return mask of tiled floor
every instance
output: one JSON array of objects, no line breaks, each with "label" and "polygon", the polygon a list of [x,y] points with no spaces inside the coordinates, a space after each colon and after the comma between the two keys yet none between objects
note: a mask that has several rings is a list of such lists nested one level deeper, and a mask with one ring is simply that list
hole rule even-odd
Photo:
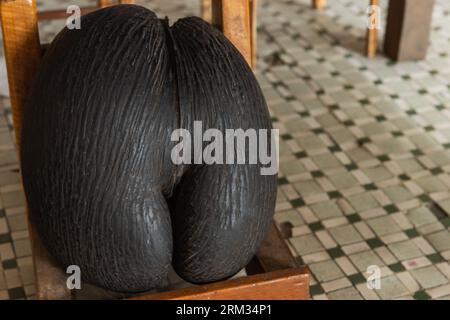
[{"label": "tiled floor", "polygon": [[[450,58],[450,2],[438,0],[434,14],[431,46],[426,61],[395,64],[381,56],[370,60],[361,55],[364,42],[366,1],[339,0],[331,1],[329,7],[320,13],[310,9],[310,0],[273,1],[261,0],[259,15],[258,69],[257,75],[266,97],[274,124],[281,132],[279,192],[275,217],[276,221],[291,227],[292,235],[288,242],[299,263],[309,265],[313,275],[311,290],[313,299],[409,299],[450,298]],[[0,193],[1,197],[0,224],[0,298],[21,298],[34,295],[32,264],[24,214],[24,202],[11,134],[9,100],[5,98],[0,101],[5,117],[0,117]],[[198,14],[198,1],[161,1],[142,2],[162,15],[166,14],[173,20],[181,16]],[[381,289],[369,290],[366,283],[368,265],[378,265],[381,269]],[[50,39],[62,22],[41,25],[44,41]],[[47,0],[46,7],[55,6]]]}]

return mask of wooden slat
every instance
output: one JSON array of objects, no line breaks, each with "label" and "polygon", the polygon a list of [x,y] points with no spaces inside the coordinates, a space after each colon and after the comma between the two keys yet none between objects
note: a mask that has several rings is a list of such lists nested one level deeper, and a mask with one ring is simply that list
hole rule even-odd
[{"label": "wooden slat", "polygon": [[18,150],[20,150],[20,140],[23,109],[26,95],[41,59],[41,53],[37,23],[35,0],[20,0],[10,1],[0,0],[0,17],[3,35],[3,43],[4,47],[8,78],[14,125]]},{"label": "wooden slat", "polygon": [[224,35],[235,45],[251,67],[252,64],[251,34],[250,19],[250,4],[249,0],[235,0],[231,1],[225,0],[212,0],[212,24],[223,31]]},{"label": "wooden slat", "polygon": [[309,277],[307,268],[303,267],[300,268],[280,270],[267,273],[244,277],[232,280],[223,281],[215,283],[159,293],[132,297],[131,300],[156,300],[160,299],[177,300],[301,300],[309,298]]},{"label": "wooden slat", "polygon": [[319,9],[317,10],[323,9],[326,5],[326,0],[312,0],[312,5],[314,9]]},{"label": "wooden slat", "polygon": [[111,3],[111,1],[109,0],[98,0],[97,3],[98,3],[98,7],[103,8],[110,5]]},{"label": "wooden slat", "polygon": [[250,0],[250,17],[251,39],[251,65],[254,70],[256,69],[257,55],[257,0]]},{"label": "wooden slat", "polygon": [[[70,16],[72,13],[68,14],[65,9],[58,9],[54,10],[40,11],[37,14],[39,22],[40,21],[51,20],[60,19],[64,19]],[[101,7],[95,6],[90,6],[88,7],[82,7],[80,8],[82,16],[83,15],[84,15],[99,9]]]},{"label": "wooden slat", "polygon": [[[4,47],[13,117],[16,140],[17,150],[20,156],[22,118],[25,99],[41,59],[41,49],[39,41],[35,0],[15,0],[13,1],[0,1],[0,19],[2,27]],[[57,282],[57,268],[49,258],[38,237],[32,225],[29,225],[30,240],[32,245],[33,258],[35,269],[35,276],[38,289],[38,295],[49,298],[54,298],[53,290],[53,283]],[[66,293],[62,295],[55,295],[60,298],[67,298]],[[59,270],[60,275],[63,273]],[[65,286],[65,279],[63,283]]]},{"label": "wooden slat", "polygon": [[200,0],[200,10],[202,19],[210,23],[212,22],[212,0]]},{"label": "wooden slat", "polygon": [[[367,29],[366,40],[366,55],[370,58],[375,56],[377,51],[377,31],[378,31],[376,27],[372,27],[374,28],[369,28]],[[373,16],[367,18],[371,19],[371,24],[372,22],[374,26],[377,26],[379,22],[378,20],[379,16],[378,12],[379,8],[377,8],[372,10],[377,10],[378,11],[369,13]],[[370,0],[370,6],[379,6],[379,0]]]}]

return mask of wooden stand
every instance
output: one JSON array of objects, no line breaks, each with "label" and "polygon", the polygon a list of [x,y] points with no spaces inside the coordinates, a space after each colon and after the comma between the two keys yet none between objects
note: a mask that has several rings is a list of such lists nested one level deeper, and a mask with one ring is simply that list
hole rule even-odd
[{"label": "wooden stand", "polygon": [[[397,61],[418,60],[425,58],[429,42],[429,36],[431,25],[432,12],[435,0],[390,0],[389,4],[385,37],[384,44],[384,52],[390,58]],[[366,55],[370,58],[375,56],[377,49],[377,28],[372,28],[367,30],[366,43]],[[326,0],[312,0],[312,4],[315,9],[321,9],[326,5]],[[370,0],[370,6],[379,6],[379,0]],[[374,14],[370,19],[378,19],[378,15]]]},{"label": "wooden stand", "polygon": [[397,0],[389,2],[389,6],[384,47],[385,54],[392,59],[397,61],[418,60],[425,58],[429,42],[429,37],[431,26],[432,13],[435,0],[422,0],[418,1],[410,0]]},{"label": "wooden stand", "polygon": [[[143,294],[131,298],[135,299],[296,299],[307,299],[309,295],[309,274],[305,267],[297,268],[290,251],[275,225],[272,225],[267,238],[256,256],[247,267],[247,277],[161,293]],[[16,140],[17,150],[20,150],[20,137],[24,100],[41,59],[41,49],[37,25],[38,19],[35,0],[0,0],[0,18],[3,34],[3,40],[8,76]],[[76,297],[76,290],[71,292],[66,285],[67,276],[46,251],[32,225],[29,229],[32,246],[37,294],[38,299],[71,299]],[[216,21],[221,21],[220,27],[229,38],[239,49],[250,64],[252,60],[252,46],[256,43],[251,40],[250,9],[248,1],[234,0],[232,1],[219,1],[215,3]],[[92,295],[99,299],[123,297],[119,295],[94,287]]]}]

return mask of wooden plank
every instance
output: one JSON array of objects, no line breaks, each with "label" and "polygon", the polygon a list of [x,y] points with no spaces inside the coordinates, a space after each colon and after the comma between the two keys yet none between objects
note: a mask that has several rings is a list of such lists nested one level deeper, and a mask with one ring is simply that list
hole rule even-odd
[{"label": "wooden plank", "polygon": [[281,270],[255,275],[203,285],[154,294],[137,296],[130,298],[132,300],[157,300],[161,299],[174,300],[298,300],[309,299],[309,275],[307,267]]},{"label": "wooden plank", "polygon": [[296,268],[297,264],[291,253],[289,248],[285,241],[285,240],[281,233],[273,222],[268,234],[262,244],[255,257],[246,268],[247,274],[255,274],[290,268]]},{"label": "wooden plank", "polygon": [[377,27],[379,23],[379,0],[370,0],[371,11],[369,13],[368,19],[370,19],[369,24],[367,29],[366,40],[366,55],[371,58],[375,56],[377,51]]},{"label": "wooden plank", "polygon": [[231,41],[244,57],[249,65],[252,66],[251,32],[250,21],[250,4],[249,0],[235,0],[231,1],[225,0],[212,0],[212,24],[221,30],[227,38]]},{"label": "wooden plank", "polygon": [[251,38],[251,65],[254,70],[256,69],[257,57],[257,0],[250,0],[250,16]]},{"label": "wooden plank", "polygon": [[202,19],[210,23],[212,22],[212,0],[200,0],[200,10]]},{"label": "wooden plank", "polygon": [[20,0],[10,1],[0,0],[0,19],[2,27],[3,41],[8,78],[14,125],[18,150],[20,150],[20,140],[22,120],[23,108],[27,92],[41,59],[41,53],[37,23],[35,0]]},{"label": "wooden plank", "polygon": [[[11,102],[17,149],[20,157],[21,128],[22,124],[23,109],[27,93],[29,89],[41,59],[41,49],[39,41],[35,0],[15,0],[13,1],[0,1],[0,19],[2,27],[3,41]],[[29,225],[30,240],[32,245],[33,258],[35,269],[35,277],[37,285],[39,297],[50,298],[68,298],[67,293],[67,287],[64,293],[60,292],[55,294],[54,290],[60,290],[53,287],[53,284],[59,282],[58,271],[60,276],[62,273],[50,259],[46,251],[43,247],[32,225]],[[63,283],[65,286],[65,279]]]},{"label": "wooden plank", "polygon": [[111,5],[111,1],[109,0],[99,0],[97,1],[98,7],[103,8],[107,6]]},{"label": "wooden plank", "polygon": [[429,37],[431,28],[432,16],[435,0],[396,0],[389,2],[387,21],[384,45],[384,52],[390,58],[397,61],[420,60],[425,59],[429,43]]},{"label": "wooden plank", "polygon": [[323,9],[326,5],[326,0],[312,0],[312,6],[313,8],[318,10]]},{"label": "wooden plank", "polygon": [[[56,9],[58,10],[53,10],[41,11],[37,13],[38,19],[40,21],[52,20],[59,19],[65,19],[69,17],[72,13],[67,13],[65,9],[59,9],[61,10]],[[90,6],[88,7],[82,7],[80,8],[81,12],[81,15],[84,15],[99,9],[99,7],[97,6]]]}]

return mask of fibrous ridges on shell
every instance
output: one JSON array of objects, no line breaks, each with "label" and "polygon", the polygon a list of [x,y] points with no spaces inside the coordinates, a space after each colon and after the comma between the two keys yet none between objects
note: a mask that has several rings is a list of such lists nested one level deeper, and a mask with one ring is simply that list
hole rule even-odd
[{"label": "fibrous ridges on shell", "polygon": [[153,12],[135,5],[120,5],[99,10],[81,17],[81,29],[63,29],[48,48],[29,96],[24,115],[21,157],[24,187],[29,205],[31,220],[48,251],[62,266],[79,265],[83,280],[114,291],[137,292],[164,285],[171,263],[182,278],[195,283],[215,281],[232,276],[248,263],[264,237],[272,218],[276,191],[276,175],[260,175],[260,165],[174,165],[170,154],[175,142],[171,141],[171,133],[178,128],[192,129],[193,121],[201,121],[206,128],[229,129],[271,129],[266,103],[254,76],[242,57],[234,47],[221,33],[199,18],[184,18],[169,28],[166,21],[158,19]]}]

